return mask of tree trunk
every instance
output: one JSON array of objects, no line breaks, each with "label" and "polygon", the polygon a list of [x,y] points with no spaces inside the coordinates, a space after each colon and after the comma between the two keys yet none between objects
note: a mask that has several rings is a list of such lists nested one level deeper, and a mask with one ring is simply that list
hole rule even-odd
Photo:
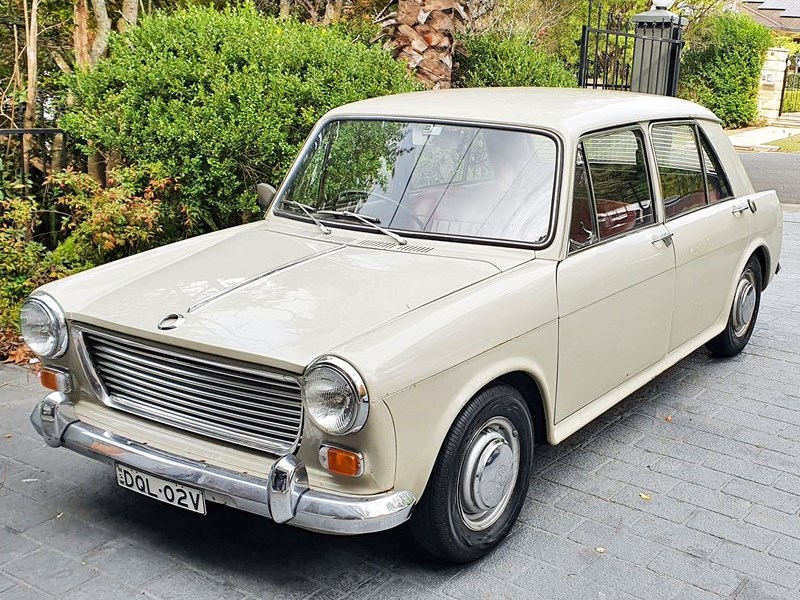
[{"label": "tree trunk", "polygon": [[290,0],[280,0],[279,18],[284,20],[289,18],[291,9]]},{"label": "tree trunk", "polygon": [[101,57],[106,53],[111,29],[111,21],[108,14],[105,0],[92,0],[92,6],[96,25],[95,30],[95,38],[90,51],[90,63],[93,67]]},{"label": "tree trunk", "polygon": [[432,89],[449,88],[451,84],[454,51],[456,43],[454,36],[456,29],[469,18],[465,8],[458,0],[398,0],[397,11],[389,16],[383,25],[391,37],[384,47],[394,51],[396,58],[405,62],[418,79]]},{"label": "tree trunk", "polygon": [[[38,67],[38,14],[39,0],[32,0],[29,9],[27,0],[23,4],[26,32],[27,87],[26,102],[23,125],[26,129],[35,127],[36,122]],[[33,148],[33,136],[29,134],[24,134],[22,139],[23,149],[23,169],[26,179],[30,173],[31,161],[31,152]]]},{"label": "tree trunk", "polygon": [[123,0],[121,12],[121,17],[117,23],[117,29],[121,32],[123,32],[134,26],[137,22],[139,6],[139,0]]},{"label": "tree trunk", "polygon": [[324,16],[322,21],[323,25],[328,25],[337,23],[340,21],[344,7],[344,0],[327,0]]},{"label": "tree trunk", "polygon": [[88,23],[89,19],[88,12],[87,0],[74,0],[73,6],[74,24],[74,43],[76,64],[81,69],[85,69],[90,66],[88,30]]}]

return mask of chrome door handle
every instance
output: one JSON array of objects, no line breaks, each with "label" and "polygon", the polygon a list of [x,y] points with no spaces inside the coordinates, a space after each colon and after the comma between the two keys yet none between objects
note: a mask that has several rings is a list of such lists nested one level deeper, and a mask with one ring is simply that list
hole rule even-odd
[{"label": "chrome door handle", "polygon": [[740,214],[749,209],[754,214],[757,210],[757,206],[754,200],[748,199],[746,203],[734,206],[731,210],[732,214],[736,215]]},{"label": "chrome door handle", "polygon": [[655,234],[651,237],[651,241],[655,246],[658,242],[662,242],[668,247],[672,245],[673,232],[665,232],[663,233]]}]

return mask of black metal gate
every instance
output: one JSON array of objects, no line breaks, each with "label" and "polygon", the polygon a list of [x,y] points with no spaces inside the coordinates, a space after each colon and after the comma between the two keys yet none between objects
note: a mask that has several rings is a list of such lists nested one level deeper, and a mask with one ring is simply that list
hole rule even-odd
[{"label": "black metal gate", "polygon": [[605,10],[603,6],[589,1],[587,22],[582,29],[580,60],[578,79],[579,86],[587,88],[644,92],[673,96],[677,95],[680,55],[684,43],[682,39],[682,18],[676,15],[666,18],[663,11],[651,19],[648,12],[630,19],[615,10]]},{"label": "black metal gate", "polygon": [[779,115],[790,113],[800,113],[800,54],[789,59],[785,75],[780,108]]}]

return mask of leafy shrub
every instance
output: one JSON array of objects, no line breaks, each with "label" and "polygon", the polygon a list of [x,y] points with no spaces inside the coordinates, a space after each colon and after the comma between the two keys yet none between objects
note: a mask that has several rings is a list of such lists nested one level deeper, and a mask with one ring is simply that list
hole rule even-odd
[{"label": "leafy shrub", "polygon": [[770,30],[743,14],[725,12],[711,17],[699,33],[692,46],[683,53],[681,69],[680,96],[699,103],[714,111],[726,127],[740,127],[754,122],[757,117],[757,98],[761,71],[764,63],[766,52],[772,41]]},{"label": "leafy shrub", "polygon": [[368,97],[413,90],[416,86],[399,63],[381,49],[352,42],[342,28],[322,28],[291,21],[277,21],[260,16],[251,4],[218,12],[212,8],[192,8],[167,15],[156,13],[143,19],[141,25],[111,39],[109,58],[101,61],[92,71],[78,73],[70,85],[76,102],[63,119],[63,125],[75,139],[91,140],[104,151],[118,151],[129,164],[162,163],[165,173],[179,182],[185,208],[210,229],[235,224],[257,209],[254,190],[257,181],[279,182],[314,122],[331,107]]},{"label": "leafy shrub", "polygon": [[461,40],[467,55],[459,57],[459,65],[456,71],[454,84],[460,87],[499,87],[522,86],[576,87],[576,75],[567,69],[557,56],[547,53],[532,43],[535,41],[521,35],[501,35],[493,32],[468,36]]},{"label": "leafy shrub", "polygon": [[[26,186],[19,182],[2,178],[2,163],[0,164],[0,247],[4,250],[0,256],[0,333],[16,329],[20,305],[26,296],[40,285],[93,266],[152,247],[164,240],[164,229],[170,227],[180,207],[175,203],[176,187],[173,181],[141,169],[123,168],[109,172],[107,187],[102,187],[90,176],[70,170],[51,176],[47,183],[52,192],[48,201],[49,208],[43,208],[40,200],[25,192]],[[57,230],[52,232],[42,225],[42,217],[53,212],[57,215]]]}]

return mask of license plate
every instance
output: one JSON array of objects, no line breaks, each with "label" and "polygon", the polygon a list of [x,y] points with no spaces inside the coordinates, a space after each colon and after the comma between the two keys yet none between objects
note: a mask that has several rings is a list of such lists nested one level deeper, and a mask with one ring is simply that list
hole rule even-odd
[{"label": "license plate", "polygon": [[147,474],[118,463],[115,463],[118,484],[122,487],[139,493],[160,501],[197,513],[206,514],[206,508],[204,494],[202,490],[190,487]]}]

